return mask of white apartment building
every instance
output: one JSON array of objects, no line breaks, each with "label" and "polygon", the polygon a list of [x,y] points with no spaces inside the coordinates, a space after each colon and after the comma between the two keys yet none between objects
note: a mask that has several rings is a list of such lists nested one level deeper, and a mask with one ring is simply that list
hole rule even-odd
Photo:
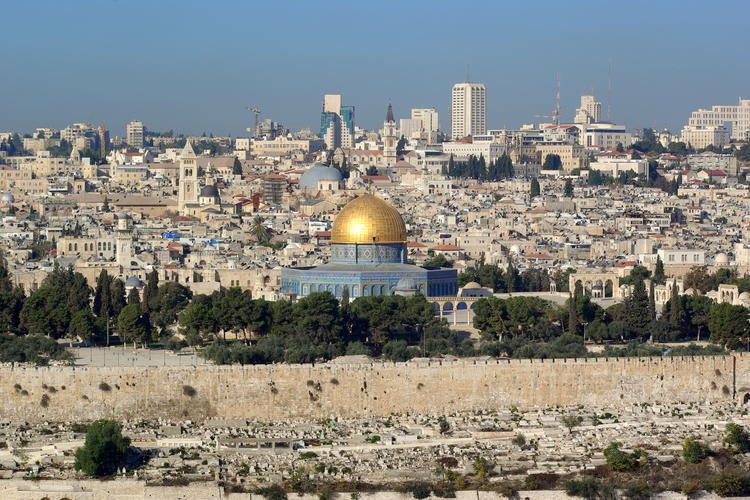
[{"label": "white apartment building", "polygon": [[288,156],[295,152],[300,152],[309,153],[322,150],[323,146],[323,139],[308,140],[302,139],[290,139],[284,136],[269,140],[252,139],[251,146],[253,155],[261,157],[279,157]]},{"label": "white apartment building", "polygon": [[575,113],[574,123],[579,124],[586,124],[595,123],[601,121],[601,102],[597,101],[596,100],[594,95],[581,95],[580,107],[576,109],[576,115]]},{"label": "white apartment building", "polygon": [[489,141],[477,141],[472,143],[456,142],[446,142],[442,143],[443,153],[447,155],[453,155],[456,160],[464,160],[473,155],[478,158],[482,155],[486,162],[494,161],[500,157],[505,151],[505,145],[500,143],[488,140]]},{"label": "white apartment building", "polygon": [[696,126],[713,127],[723,126],[729,122],[731,128],[730,135],[732,140],[747,140],[750,136],[750,99],[744,99],[740,98],[738,106],[728,105],[718,105],[714,106],[709,110],[700,108],[696,111],[692,112],[688,122],[688,127]]},{"label": "white apartment building", "polygon": [[638,175],[647,175],[648,171],[648,161],[643,159],[624,159],[613,157],[602,157],[589,164],[590,169],[599,171],[617,178],[621,172],[631,171]]},{"label": "white apartment building", "polygon": [[582,145],[586,147],[591,147],[598,146],[607,149],[611,149],[616,148],[618,144],[622,144],[626,148],[632,144],[633,140],[632,133],[628,132],[625,126],[608,123],[592,123],[578,125],[581,130],[580,136]]},{"label": "white apartment building", "polygon": [[681,137],[681,141],[695,148],[704,148],[710,145],[721,147],[730,142],[730,131],[724,125],[688,125],[682,128]]},{"label": "white apartment building", "polygon": [[452,89],[451,98],[451,136],[454,140],[463,138],[468,136],[481,135],[486,134],[486,94],[485,85],[481,83],[471,83],[467,82],[455,84]]},{"label": "white apartment building", "polygon": [[422,124],[423,129],[428,132],[437,132],[439,129],[439,118],[438,111],[434,108],[415,108],[411,110],[411,120],[420,120]]},{"label": "white apartment building", "polygon": [[93,136],[97,130],[90,124],[86,123],[74,123],[60,130],[60,139],[72,144],[74,144],[78,138],[89,136]]},{"label": "white apartment building", "polygon": [[696,249],[670,248],[666,248],[657,250],[657,254],[665,266],[672,265],[680,265],[703,266],[705,261],[705,251]]},{"label": "white apartment building", "polygon": [[141,121],[132,121],[127,124],[126,129],[126,141],[128,145],[132,147],[139,148],[143,147],[144,143],[144,137],[145,127]]},{"label": "white apartment building", "polygon": [[732,154],[719,154],[708,152],[697,154],[692,154],[687,156],[687,162],[692,170],[723,170],[729,175],[736,176],[738,172],[738,159]]}]

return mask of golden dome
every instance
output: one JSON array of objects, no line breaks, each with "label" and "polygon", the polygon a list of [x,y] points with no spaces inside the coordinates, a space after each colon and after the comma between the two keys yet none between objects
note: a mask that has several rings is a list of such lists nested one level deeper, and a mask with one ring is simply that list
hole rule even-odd
[{"label": "golden dome", "polygon": [[356,243],[404,243],[406,239],[406,229],[402,218],[397,210],[387,202],[373,195],[365,194],[351,201],[343,208],[334,221],[332,231],[331,242],[347,244]]}]

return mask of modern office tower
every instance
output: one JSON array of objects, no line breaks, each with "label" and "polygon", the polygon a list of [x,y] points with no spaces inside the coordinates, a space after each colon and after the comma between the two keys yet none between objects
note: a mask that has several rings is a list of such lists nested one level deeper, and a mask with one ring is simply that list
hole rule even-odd
[{"label": "modern office tower", "polygon": [[601,102],[597,101],[594,95],[581,95],[580,106],[576,111],[574,123],[579,124],[586,124],[601,122]]},{"label": "modern office tower", "polygon": [[434,108],[415,108],[411,110],[411,120],[421,120],[423,130],[427,132],[437,132],[439,129],[439,118],[438,111]]},{"label": "modern office tower", "polygon": [[718,127],[725,126],[728,122],[731,127],[730,138],[733,140],[747,140],[750,136],[750,99],[744,99],[740,98],[738,106],[728,105],[721,105],[713,106],[710,110],[702,109],[693,112],[689,118],[688,127]]},{"label": "modern office tower", "polygon": [[132,147],[139,148],[143,147],[144,143],[144,136],[145,128],[142,122],[138,121],[132,121],[126,125],[126,141],[128,145]]},{"label": "modern office tower", "polygon": [[486,96],[485,85],[481,83],[471,83],[468,82],[455,84],[452,89],[451,98],[451,136],[454,140],[469,136],[482,135],[486,133]]},{"label": "modern office tower", "polygon": [[321,124],[320,135],[329,149],[341,148],[350,149],[354,147],[354,115],[355,111],[353,106],[341,106],[341,95],[337,94],[325,94],[323,102],[323,109],[321,115]]}]

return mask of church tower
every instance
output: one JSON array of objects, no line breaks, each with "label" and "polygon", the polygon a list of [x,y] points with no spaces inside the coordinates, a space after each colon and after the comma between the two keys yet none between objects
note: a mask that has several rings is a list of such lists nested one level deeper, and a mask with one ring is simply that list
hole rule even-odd
[{"label": "church tower", "polygon": [[178,210],[183,215],[186,204],[193,204],[198,202],[198,172],[197,157],[189,140],[182,151],[180,158],[179,184],[178,187]]},{"label": "church tower", "polygon": [[387,111],[387,115],[384,124],[383,134],[384,156],[386,166],[390,167],[395,165],[397,160],[397,139],[395,130],[396,124],[393,114],[392,105],[389,103]]}]

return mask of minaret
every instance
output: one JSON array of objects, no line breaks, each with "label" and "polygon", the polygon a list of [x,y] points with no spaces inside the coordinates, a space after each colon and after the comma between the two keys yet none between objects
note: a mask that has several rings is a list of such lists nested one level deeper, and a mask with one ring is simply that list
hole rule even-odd
[{"label": "minaret", "polygon": [[383,140],[384,148],[384,157],[386,166],[394,166],[397,160],[397,140],[395,129],[396,125],[392,109],[392,105],[389,103],[387,111],[387,115],[384,124]]},{"label": "minaret", "polygon": [[180,158],[180,166],[178,192],[178,210],[182,215],[186,204],[197,203],[198,199],[198,175],[197,156],[194,151],[190,142],[188,140],[182,151]]}]

